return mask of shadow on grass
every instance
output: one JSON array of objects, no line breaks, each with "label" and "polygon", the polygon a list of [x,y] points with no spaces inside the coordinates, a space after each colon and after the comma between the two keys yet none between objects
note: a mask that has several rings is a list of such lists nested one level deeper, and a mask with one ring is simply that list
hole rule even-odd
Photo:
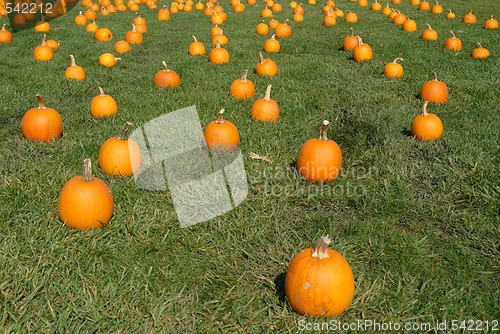
[{"label": "shadow on grass", "polygon": [[405,136],[409,137],[413,137],[413,133],[412,135],[411,130],[405,127],[405,128],[402,129],[401,133]]},{"label": "shadow on grass", "polygon": [[281,273],[276,277],[274,281],[275,285],[275,292],[276,294],[279,298],[280,303],[286,303],[285,283],[286,273]]}]

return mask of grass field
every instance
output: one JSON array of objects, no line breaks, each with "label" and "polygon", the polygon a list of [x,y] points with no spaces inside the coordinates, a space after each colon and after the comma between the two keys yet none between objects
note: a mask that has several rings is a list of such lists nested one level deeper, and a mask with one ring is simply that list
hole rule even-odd
[{"label": "grass field", "polygon": [[[485,0],[465,1],[442,0],[443,7],[458,13],[455,20],[417,10],[406,1],[395,7],[417,21],[418,32],[406,33],[381,14],[345,0],[336,1],[339,8],[356,12],[360,22],[350,25],[339,18],[335,27],[323,27],[321,5],[305,5],[304,22],[292,22],[293,37],[280,40],[281,52],[270,56],[280,67],[277,77],[262,77],[252,73],[266,37],[254,33],[263,3],[247,7],[244,13],[235,14],[227,1],[221,1],[229,17],[223,26],[232,60],[227,65],[213,65],[204,57],[190,57],[187,52],[193,34],[210,49],[210,21],[201,11],[180,12],[164,23],[156,20],[157,11],[140,8],[149,28],[142,45],[134,46],[114,68],[101,68],[97,56],[112,49],[131,27],[133,11],[98,18],[97,23],[114,31],[113,42],[100,44],[73,21],[81,5],[54,21],[47,37],[63,41],[53,60],[42,64],[32,58],[42,36],[30,29],[16,33],[12,44],[0,44],[0,265],[0,333],[117,333],[298,332],[301,324],[315,325],[328,320],[298,316],[283,296],[283,278],[291,258],[321,235],[331,235],[333,246],[349,261],[355,277],[356,293],[351,307],[334,319],[348,324],[363,321],[418,323],[459,320],[483,321],[481,329],[500,319],[499,139],[500,135],[500,32],[484,30],[481,24],[492,15],[500,19],[498,1]],[[203,126],[214,119],[220,108],[225,108],[228,119],[238,126],[249,186],[248,198],[236,209],[210,221],[180,229],[170,193],[139,190],[132,179],[107,176],[97,165],[98,149],[107,138],[117,135],[126,120],[139,125],[163,114],[195,104]],[[91,231],[76,231],[65,226],[57,216],[57,199],[64,183],[81,172],[84,157],[94,162],[94,174],[108,183],[115,200],[115,215],[106,227]],[[330,184],[312,184],[299,177],[292,166],[302,143],[316,135],[323,119],[331,121],[329,136],[343,149],[343,172]],[[450,89],[449,100],[443,105],[430,104],[429,111],[440,116],[445,127],[443,138],[433,142],[420,142],[408,135],[411,121],[420,111],[419,89],[434,70]],[[48,106],[61,112],[65,130],[62,139],[45,144],[26,141],[19,128],[24,112],[36,106],[35,93],[43,94]],[[261,98],[269,82],[273,85],[272,96],[281,106],[280,120],[272,124],[256,123],[248,114],[254,99],[241,101],[228,97],[229,85],[247,68]],[[374,49],[374,60],[355,64],[349,52],[339,50],[351,26]],[[89,113],[90,100],[99,93],[98,85],[117,100],[120,112],[111,118],[94,120]],[[164,60],[181,78],[181,86],[174,90],[153,88],[153,78]],[[63,77],[71,53],[86,71],[87,81],[70,82]],[[403,57],[404,77],[395,81],[382,76],[383,66],[397,57]],[[442,47],[452,29],[465,45],[461,52],[449,52]],[[493,55],[485,60],[473,60],[469,54],[479,40]],[[440,34],[437,42],[428,42],[419,38],[427,22]],[[478,19],[477,25],[465,25],[460,18],[472,8]],[[284,11],[275,15],[280,22],[292,16],[286,0],[282,2]],[[250,159],[250,151],[271,158],[272,163]]]}]

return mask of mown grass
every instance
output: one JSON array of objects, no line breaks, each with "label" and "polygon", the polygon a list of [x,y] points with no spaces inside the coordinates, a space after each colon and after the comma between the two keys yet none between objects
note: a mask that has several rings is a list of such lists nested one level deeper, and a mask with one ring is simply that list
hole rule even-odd
[{"label": "mown grass", "polygon": [[[269,56],[277,62],[280,72],[274,79],[250,74],[260,98],[269,82],[273,84],[272,96],[283,110],[276,124],[259,124],[248,117],[253,100],[237,101],[228,96],[229,85],[246,69],[253,69],[266,36],[257,36],[254,32],[263,4],[248,6],[244,14],[233,14],[228,3],[223,2],[229,17],[223,28],[229,38],[230,64],[218,66],[210,64],[205,57],[188,57],[187,50],[193,34],[209,48],[211,23],[201,12],[175,14],[169,22],[157,22],[156,11],[140,9],[150,28],[143,45],[134,47],[112,70],[99,67],[97,60],[100,53],[111,51],[114,43],[99,43],[73,23],[79,4],[67,15],[52,21],[49,37],[63,42],[53,61],[38,64],[31,57],[42,36],[29,30],[16,33],[12,44],[0,46],[0,102],[0,172],[0,327],[3,332],[119,332],[134,333],[187,332],[297,332],[299,320],[322,322],[295,314],[282,296],[283,275],[293,255],[325,233],[334,237],[333,246],[350,261],[356,280],[356,294],[352,306],[336,320],[349,323],[370,319],[380,322],[434,322],[438,320],[492,320],[500,318],[499,289],[499,94],[500,36],[498,31],[485,31],[481,25],[491,14],[500,17],[495,1],[443,1],[443,5],[456,11],[458,20],[418,11],[406,2],[396,7],[418,22],[417,33],[404,33],[384,16],[345,0],[337,1],[338,8],[354,10],[361,20],[352,26],[374,50],[374,60],[359,64],[352,61],[350,53],[338,49],[351,26],[340,19],[334,27],[322,27],[321,5],[306,5],[305,22],[292,24],[293,38],[281,40],[282,52]],[[97,166],[97,153],[104,140],[117,134],[125,120],[140,125],[160,115],[195,104],[202,124],[208,124],[222,106],[239,129],[250,191],[244,203],[226,215],[180,230],[170,193],[137,190],[132,179],[108,177]],[[66,180],[81,173],[82,160],[89,156],[94,163],[94,173],[111,187],[115,201],[115,216],[105,228],[86,232],[70,230],[57,217],[57,198]],[[292,167],[301,143],[316,135],[322,119],[331,120],[330,137],[340,144],[344,158],[342,175],[329,185],[311,184],[299,178]],[[422,83],[430,79],[432,70],[450,87],[448,103],[428,108],[444,121],[445,135],[436,142],[418,142],[408,134],[409,124],[422,105],[417,96]],[[36,105],[35,94],[42,93],[48,105],[63,114],[64,137],[50,144],[31,143],[22,137],[19,124],[24,113]],[[88,108],[100,85],[119,102],[119,114],[108,119],[92,120]],[[164,60],[181,76],[181,85],[176,91],[153,88],[153,77]],[[127,12],[97,19],[98,25],[111,28],[117,42],[129,29],[134,13]],[[64,80],[64,70],[69,64],[69,53],[86,69],[88,80],[80,83]],[[391,81],[382,75],[383,65],[397,57],[404,57],[405,77]],[[451,54],[442,48],[450,30],[454,30],[464,43],[463,51]],[[493,55],[482,62],[470,58],[470,53],[479,40]],[[427,21],[440,33],[435,44],[418,39]],[[480,23],[469,27],[459,20],[472,7]],[[292,16],[287,2],[283,2],[284,11],[275,16],[281,21]],[[249,159],[250,151],[269,157],[272,163]]]}]

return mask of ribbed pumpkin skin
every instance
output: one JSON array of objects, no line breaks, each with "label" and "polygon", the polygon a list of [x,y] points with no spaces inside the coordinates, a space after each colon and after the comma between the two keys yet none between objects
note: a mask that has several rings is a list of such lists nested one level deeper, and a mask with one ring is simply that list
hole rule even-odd
[{"label": "ribbed pumpkin skin", "polygon": [[342,155],[341,150],[337,143],[332,140],[324,140],[313,138],[306,141],[299,150],[296,165],[296,167],[300,175],[313,182],[329,182],[335,179],[338,175],[340,171],[342,163]]},{"label": "ribbed pumpkin skin", "polygon": [[253,103],[251,110],[251,117],[257,121],[270,122],[275,121],[279,118],[280,110],[278,105],[276,101],[272,100],[258,99]]},{"label": "ribbed pumpkin skin", "polygon": [[114,210],[114,203],[111,191],[104,181],[94,177],[92,181],[85,182],[81,176],[75,176],[66,183],[62,188],[58,203],[58,211],[60,219],[67,225],[76,229],[82,229],[100,228],[112,218]]},{"label": "ribbed pumpkin skin", "polygon": [[140,169],[142,159],[139,145],[134,141],[130,139],[121,139],[114,137],[106,140],[100,148],[98,158],[99,165],[103,171],[110,175],[123,176],[131,176]]},{"label": "ribbed pumpkin skin", "polygon": [[231,96],[237,99],[245,99],[250,98],[255,96],[255,87],[252,81],[246,78],[246,74],[244,74],[244,77],[234,80],[231,85],[229,91],[230,96]]},{"label": "ribbed pumpkin skin", "polygon": [[290,304],[295,311],[302,315],[326,317],[331,317],[340,314],[349,307],[353,299],[355,290],[353,273],[349,264],[345,258],[339,253],[332,249],[328,249],[329,258],[319,259],[311,256],[312,252],[312,248],[306,248],[297,254],[290,263],[286,274],[285,285],[285,293]]},{"label": "ribbed pumpkin skin", "polygon": [[239,144],[239,133],[236,126],[230,121],[224,120],[224,123],[217,123],[217,120],[214,120],[207,125],[204,132],[204,136],[206,144],[209,149],[219,149],[230,150],[236,148]]},{"label": "ribbed pumpkin skin", "polygon": [[424,140],[424,141],[437,139],[441,137],[443,132],[443,126],[442,122],[438,116],[434,114],[430,113],[425,116],[421,115],[417,115],[413,120],[411,124],[411,133],[419,140]]},{"label": "ribbed pumpkin skin", "polygon": [[21,124],[22,132],[23,136],[29,140],[46,142],[55,140],[61,136],[63,124],[60,114],[55,110],[51,108],[42,109],[34,108],[27,111],[23,117]]},{"label": "ribbed pumpkin skin", "polygon": [[420,93],[420,99],[441,104],[446,102],[448,97],[448,90],[447,85],[440,81],[436,81],[432,80],[433,81],[427,81],[422,87]]},{"label": "ribbed pumpkin skin", "polygon": [[116,102],[112,96],[105,94],[95,96],[91,102],[90,108],[91,114],[94,118],[108,117],[117,113],[118,111],[118,107]]}]

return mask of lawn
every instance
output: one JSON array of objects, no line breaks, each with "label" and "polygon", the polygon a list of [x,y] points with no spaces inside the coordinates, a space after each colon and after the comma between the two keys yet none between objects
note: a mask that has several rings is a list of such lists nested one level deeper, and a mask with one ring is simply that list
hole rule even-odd
[{"label": "lawn", "polygon": [[[351,25],[338,18],[335,27],[322,26],[322,4],[305,4],[304,22],[291,22],[293,36],[280,39],[281,52],[264,55],[276,61],[280,72],[273,78],[253,73],[264,41],[270,37],[254,33],[264,2],[246,6],[245,13],[235,13],[227,0],[221,2],[229,17],[222,27],[229,40],[230,63],[221,65],[210,64],[207,56],[189,57],[188,48],[193,34],[211,51],[210,20],[202,11],[178,12],[168,21],[156,21],[157,11],[142,5],[139,13],[148,23],[143,45],[133,45],[113,69],[101,67],[97,60],[130,30],[134,12],[128,11],[96,19],[97,25],[113,30],[113,42],[98,42],[73,20],[82,8],[79,3],[66,15],[50,21],[48,38],[62,41],[53,61],[36,62],[32,52],[43,36],[29,29],[13,33],[13,44],[0,43],[0,295],[0,331],[7,333],[205,333],[209,332],[282,333],[314,328],[331,320],[301,316],[294,312],[284,297],[283,284],[288,264],[295,254],[325,234],[333,239],[332,246],[350,262],[357,287],[351,307],[332,320],[350,324],[365,321],[419,324],[472,320],[477,329],[500,329],[500,203],[500,57],[500,30],[485,30],[482,23],[492,15],[500,19],[500,9],[494,0],[442,0],[442,5],[458,14],[456,20],[418,10],[406,0],[395,7],[417,22],[417,32],[407,33],[385,16],[347,0],[336,1],[339,8],[356,12],[360,21]],[[107,138],[118,135],[126,120],[138,126],[167,113],[194,105],[203,126],[215,119],[221,107],[239,130],[248,183],[248,198],[232,211],[192,227],[180,228],[170,191],[139,190],[132,177],[107,176],[97,165],[99,148]],[[61,223],[56,206],[61,189],[72,176],[81,175],[83,159],[92,159],[94,175],[107,183],[115,198],[115,215],[105,227],[89,231],[74,230]],[[311,183],[299,176],[293,167],[300,147],[307,139],[317,137],[322,120],[330,120],[329,136],[342,148],[343,160],[341,175],[331,183]],[[442,139],[426,142],[417,140],[410,135],[410,123],[423,106],[418,97],[421,86],[432,77],[432,71],[450,88],[446,104],[430,104],[427,111],[439,115],[445,127]],[[21,119],[27,110],[36,106],[36,93],[61,114],[64,124],[63,137],[51,143],[26,141],[21,132]],[[271,94],[282,109],[276,123],[258,123],[249,116],[254,100],[263,96],[268,83],[273,85]],[[374,60],[357,64],[341,46],[351,27],[373,48]],[[93,120],[88,107],[100,86],[117,100],[119,112],[108,118]],[[236,100],[228,95],[230,84],[247,69],[257,91],[254,99]],[[181,76],[181,85],[175,89],[160,89],[153,86],[153,78],[164,62]],[[88,75],[84,82],[69,81],[63,77],[72,53]],[[384,65],[401,56],[405,74],[400,80],[383,77]],[[443,49],[452,29],[463,42],[463,51],[454,52]],[[478,41],[492,53],[488,59],[476,60],[470,56]],[[437,42],[419,39],[428,22],[439,34]],[[293,16],[287,0],[275,17],[281,22]],[[472,26],[461,22],[461,17],[472,8],[479,21]],[[250,152],[267,157],[271,162],[251,159]],[[5,15],[0,21],[12,30]],[[171,1],[158,0],[159,8]]]}]

